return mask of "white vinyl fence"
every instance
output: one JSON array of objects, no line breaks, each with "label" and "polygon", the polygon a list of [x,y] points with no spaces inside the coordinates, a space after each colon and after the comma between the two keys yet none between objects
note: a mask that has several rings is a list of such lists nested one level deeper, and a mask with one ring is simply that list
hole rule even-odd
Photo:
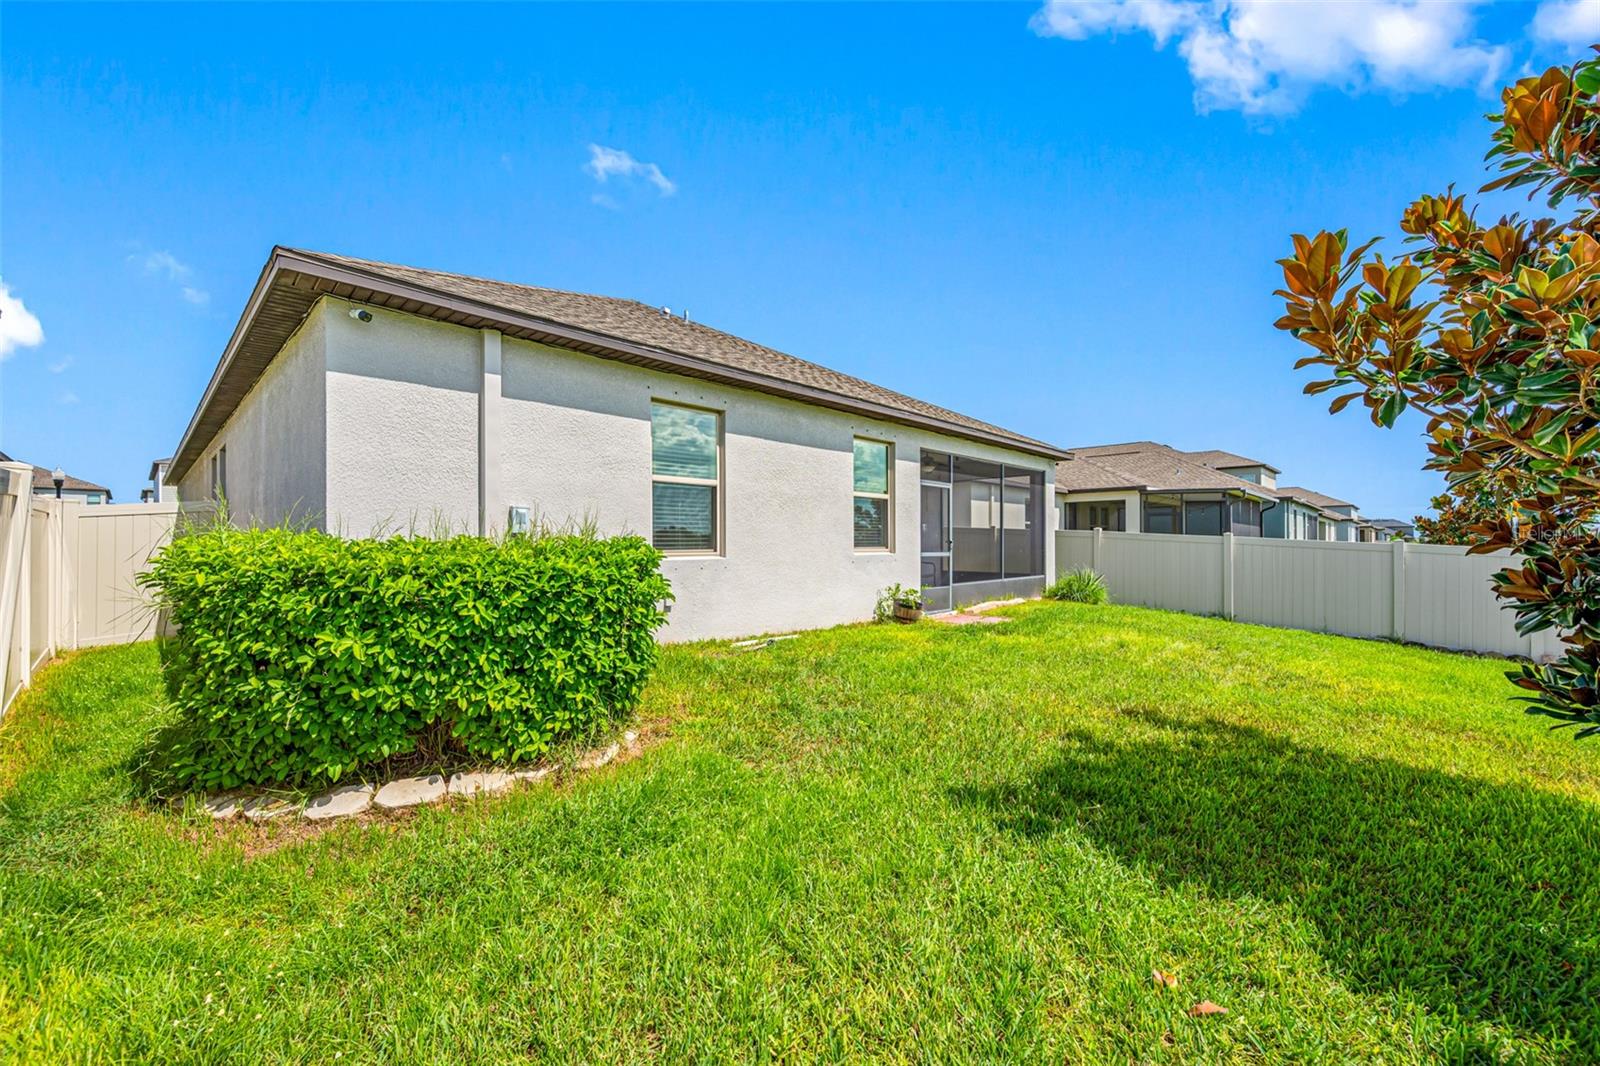
[{"label": "white vinyl fence", "polygon": [[127,642],[154,635],[155,618],[135,580],[155,549],[168,541],[176,519],[178,504],[93,505],[32,495],[32,467],[22,464],[0,463],[0,715],[4,714],[19,691],[28,686],[37,667],[59,652],[95,645]]},{"label": "white vinyl fence", "polygon": [[1561,643],[1552,631],[1525,637],[1515,633],[1513,614],[1492,594],[1491,574],[1510,565],[1510,552],[1468,556],[1465,548],[1402,542],[1360,543],[1285,540],[1251,537],[1124,533],[1099,531],[1057,531],[1057,572],[1088,566],[1103,575],[1113,602],[1148,606],[1274,626],[1362,637],[1401,640],[1447,649],[1546,659],[1561,655]]}]

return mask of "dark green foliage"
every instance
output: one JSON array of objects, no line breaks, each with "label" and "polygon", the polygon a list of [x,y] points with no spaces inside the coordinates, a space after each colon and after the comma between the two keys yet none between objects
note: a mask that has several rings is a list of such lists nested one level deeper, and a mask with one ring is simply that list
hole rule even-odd
[{"label": "dark green foliage", "polygon": [[169,773],[175,783],[210,787],[336,779],[360,767],[415,749],[426,736],[484,760],[509,762],[537,757],[559,736],[594,731],[633,706],[658,657],[653,632],[665,619],[660,603],[671,596],[655,549],[640,538],[550,537],[348,540],[324,533],[217,528],[176,538],[141,580],[155,591],[177,633],[163,649],[164,672],[182,722]]}]

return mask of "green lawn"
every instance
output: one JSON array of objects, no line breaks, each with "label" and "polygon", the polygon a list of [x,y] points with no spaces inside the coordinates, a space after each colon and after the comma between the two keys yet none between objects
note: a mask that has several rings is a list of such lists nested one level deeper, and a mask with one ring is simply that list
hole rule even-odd
[{"label": "green lawn", "polygon": [[[1592,1061],[1600,1057],[1600,741],[1577,743],[1517,711],[1498,662],[1135,609],[1044,603],[1012,608],[1003,627],[843,627],[746,653],[715,645],[669,648],[640,713],[663,738],[627,764],[505,797],[309,832],[291,825],[213,827],[203,816],[137,804],[128,768],[166,718],[150,645],[87,652],[51,669],[0,727],[0,1047],[26,1061],[346,1062],[851,1060],[926,1061],[1499,1060]],[[1199,999],[1227,1007],[1226,1016],[1188,1017]],[[1157,990],[1152,968],[1177,974],[1178,988]]]}]

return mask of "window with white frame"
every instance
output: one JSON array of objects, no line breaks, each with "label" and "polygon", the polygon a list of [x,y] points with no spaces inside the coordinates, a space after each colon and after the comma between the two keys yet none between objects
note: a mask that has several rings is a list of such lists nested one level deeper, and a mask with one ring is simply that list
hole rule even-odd
[{"label": "window with white frame", "polygon": [[855,437],[853,444],[853,513],[854,547],[858,550],[889,549],[891,545],[892,507],[892,446],[888,443]]},{"label": "window with white frame", "polygon": [[657,401],[651,404],[652,461],[652,543],[666,553],[712,554],[720,550],[721,506],[720,456],[721,444],[721,414],[712,411]]}]

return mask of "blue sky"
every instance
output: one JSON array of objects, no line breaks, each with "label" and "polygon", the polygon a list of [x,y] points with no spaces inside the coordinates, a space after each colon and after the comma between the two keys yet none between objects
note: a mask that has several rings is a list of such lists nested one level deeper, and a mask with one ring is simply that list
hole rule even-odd
[{"label": "blue sky", "polygon": [[1356,501],[1368,514],[1412,516],[1435,490],[1416,422],[1387,433],[1302,394],[1297,345],[1275,331],[1277,267],[1292,231],[1346,225],[1357,235],[1387,234],[1415,194],[1480,184],[1489,110],[1499,81],[1575,56],[1600,27],[1597,4],[1297,6],[1288,20],[1246,4],[1189,6],[1162,0],[1138,7],[1037,5],[434,7],[0,6],[0,280],[27,313],[6,313],[9,352],[0,369],[0,451],[110,485],[120,500],[136,499],[152,459],[173,451],[271,246],[277,243],[663,303],[715,326],[1064,446],[1151,438],[1185,448],[1227,448],[1274,462],[1290,481]]}]

